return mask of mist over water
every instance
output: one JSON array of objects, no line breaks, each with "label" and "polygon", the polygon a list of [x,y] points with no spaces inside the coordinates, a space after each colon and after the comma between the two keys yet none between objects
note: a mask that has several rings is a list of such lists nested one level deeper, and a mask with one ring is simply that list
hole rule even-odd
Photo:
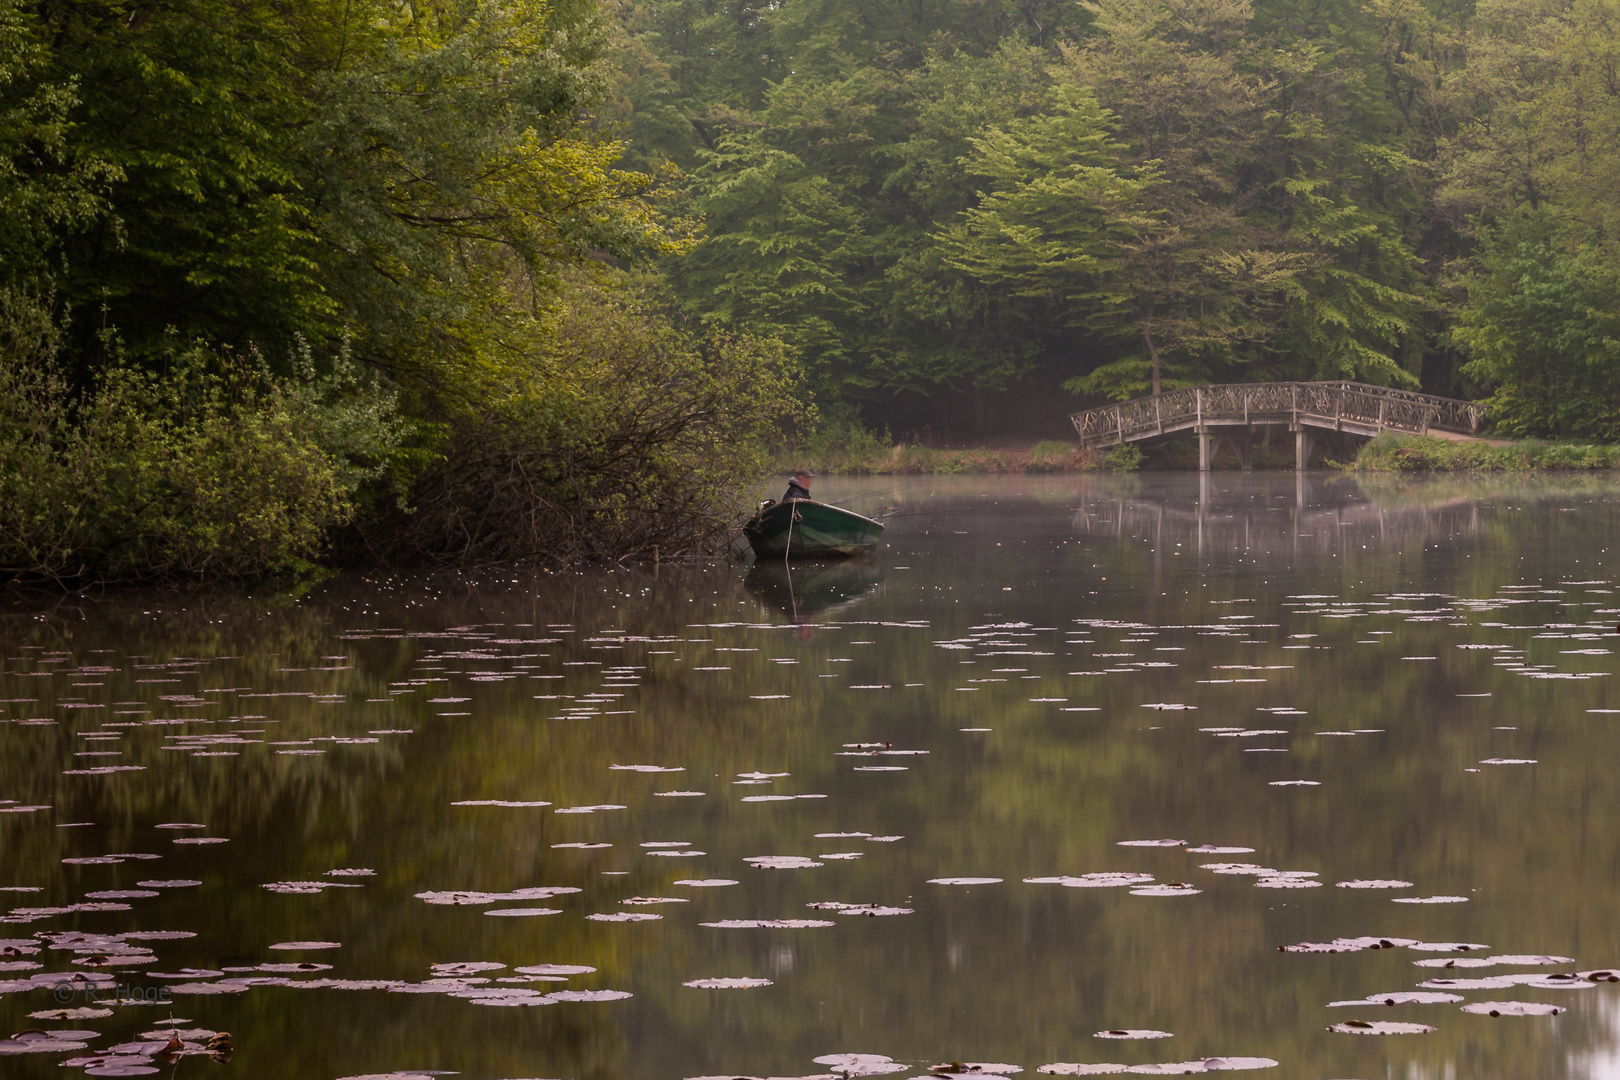
[{"label": "mist over water", "polygon": [[[815,493],[889,522],[878,556],[857,563],[336,578],[295,599],[222,592],[8,604],[0,720],[0,1032],[54,1031],[61,1048],[0,1049],[0,1076],[182,1075],[323,1078],[449,1070],[468,1078],[920,1075],[951,1062],[1084,1074],[1077,1066],[1162,1064],[1283,1078],[1620,1077],[1620,984],[1596,974],[1620,963],[1620,697],[1614,690],[1620,485],[1593,476],[1446,481],[1221,474],[820,480]],[[117,985],[168,988],[168,1003],[101,1005]],[[232,1033],[228,1062],[195,1061],[216,1032]],[[171,1016],[183,1057],[163,1056]]]}]

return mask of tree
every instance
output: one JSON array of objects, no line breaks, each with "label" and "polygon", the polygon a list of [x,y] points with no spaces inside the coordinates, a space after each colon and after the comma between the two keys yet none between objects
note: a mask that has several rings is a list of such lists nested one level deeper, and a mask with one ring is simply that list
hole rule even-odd
[{"label": "tree", "polygon": [[1526,209],[1486,232],[1477,270],[1468,281],[1468,302],[1461,310],[1455,334],[1469,360],[1463,371],[1491,391],[1491,417],[1498,428],[1516,436],[1620,440],[1620,272],[1595,242],[1580,243],[1571,252],[1561,238],[1554,214]]},{"label": "tree", "polygon": [[105,190],[110,182],[121,178],[116,168],[94,155],[72,154],[73,129],[72,112],[79,102],[76,80],[49,81],[49,53],[36,18],[19,0],[0,0],[0,287],[36,284],[51,271],[50,259],[59,230],[84,228],[106,212]]},{"label": "tree", "polygon": [[[102,211],[43,214],[57,294],[75,308],[95,314],[76,322],[80,363],[99,354],[94,334],[115,325],[131,358],[161,356],[169,330],[238,346],[257,341],[273,356],[286,355],[298,336],[329,345],[348,336],[358,356],[426,387],[447,385],[445,370],[500,362],[503,324],[532,318],[560,267],[683,247],[682,231],[656,211],[662,180],[616,167],[623,146],[593,131],[588,112],[608,92],[609,26],[592,4],[447,0],[401,8],[382,3],[273,5],[260,0],[181,0],[156,10],[117,0],[47,6],[19,65],[39,102],[33,115],[62,117],[7,160],[16,173],[23,153],[61,159],[60,175],[100,178]],[[8,0],[8,34],[21,27]]]}]

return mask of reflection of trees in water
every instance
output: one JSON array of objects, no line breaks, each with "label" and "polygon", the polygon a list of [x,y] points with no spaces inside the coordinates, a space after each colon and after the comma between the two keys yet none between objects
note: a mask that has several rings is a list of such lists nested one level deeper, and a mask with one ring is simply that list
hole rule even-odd
[{"label": "reflection of trees in water", "polygon": [[[1338,1075],[1351,1052],[1424,1076],[1474,1059],[1495,1076],[1580,1075],[1548,1062],[1610,1034],[1578,1008],[1526,1039],[1523,1026],[1466,1022],[1452,1009],[1413,1015],[1442,1029],[1426,1039],[1348,1048],[1321,1032],[1326,1001],[1412,986],[1419,970],[1382,955],[1299,957],[1275,953],[1277,945],[1356,932],[1480,939],[1500,951],[1565,951],[1558,943],[1578,939],[1581,967],[1614,962],[1620,948],[1611,913],[1620,779],[1608,765],[1614,741],[1584,708],[1606,704],[1601,683],[1524,683],[1452,648],[1445,624],[1412,624],[1396,613],[1387,650],[1278,653],[1265,685],[1191,689],[1227,643],[1172,630],[1231,611],[1171,589],[1150,615],[1138,594],[1066,592],[1059,584],[1016,613],[1040,626],[1072,628],[1075,617],[1150,621],[1184,651],[1177,687],[1207,696],[1199,713],[1153,715],[1164,732],[1144,733],[1142,702],[1165,699],[1153,674],[1077,679],[1057,629],[1037,638],[1053,656],[992,662],[1043,672],[1098,713],[1059,713],[1008,683],[1009,693],[956,693],[967,654],[933,646],[978,616],[920,604],[906,581],[865,594],[843,622],[818,624],[802,658],[852,656],[894,691],[856,692],[773,664],[794,630],[760,621],[759,598],[739,569],[660,568],[658,573],[451,576],[377,582],[343,578],[283,607],[227,595],[112,605],[31,628],[14,626],[8,655],[20,644],[211,659],[220,684],[346,692],[347,704],[276,698],[274,708],[220,708],[223,713],[268,713],[280,740],[369,727],[415,727],[416,734],[310,761],[245,748],[227,767],[152,760],[146,773],[101,778],[60,776],[77,736],[101,723],[81,712],[55,729],[0,728],[5,796],[75,807],[64,816],[105,823],[101,851],[158,851],[145,827],[155,820],[196,820],[234,838],[197,896],[165,899],[165,928],[200,929],[199,950],[328,935],[344,942],[344,976],[423,978],[429,961],[587,962],[640,999],[625,1006],[685,1058],[731,1068],[736,1045],[845,1048],[1021,1061],[1094,1060],[1085,1032],[1117,1024],[1175,1029],[1185,1053],[1269,1052],[1299,1075]],[[462,1001],[257,989],[231,1003],[260,1042],[278,1043],[287,1075],[344,1075],[383,1067],[378,1047],[398,1048],[399,1061],[443,1061],[489,1075],[628,1075],[635,1046],[612,1008],[480,1009]],[[1207,553],[1240,542],[1242,525],[1370,536],[1380,520],[1394,548],[1468,535],[1500,542],[1467,564],[1446,556],[1422,567],[1421,587],[1457,592],[1571,570],[1571,552],[1553,544],[1612,533],[1612,514],[1555,515],[1533,520],[1481,507],[1476,520],[1440,486],[1315,479],[1301,501],[1289,474],[1253,487],[1219,477],[1203,507]],[[969,896],[918,894],[917,915],[794,934],[716,938],[726,932],[650,923],[658,933],[609,932],[578,917],[629,894],[666,894],[684,859],[633,858],[627,879],[600,879],[597,855],[551,850],[553,841],[713,838],[716,861],[704,868],[733,877],[749,876],[747,903],[725,913],[790,918],[810,900],[899,902],[939,872],[986,872],[1009,878]],[[392,632],[344,635],[363,626],[554,639],[540,669],[575,694],[598,687],[594,668],[562,667],[567,660],[646,666],[631,716],[564,719],[528,679],[452,686],[472,716],[440,719],[420,689],[368,720],[363,702],[423,673],[416,661],[430,651],[476,652],[474,639],[406,638]],[[1129,836],[1181,835],[1192,841],[1251,844],[1258,854],[1242,857],[1327,878],[1406,876],[1428,893],[1479,890],[1465,912],[1358,906],[1329,884],[1308,902],[1251,903],[1179,852],[1147,852],[1112,847]],[[879,829],[909,838],[839,869],[795,873],[741,868],[735,859],[757,853],[818,854],[798,807],[741,806],[723,786],[740,770],[793,767],[789,791],[825,791],[840,828]],[[1198,527],[1196,478],[1133,478],[1134,493],[1106,479],[1030,493],[1044,507],[1081,505],[1097,535],[1182,539]],[[161,862],[68,872],[62,831],[0,816],[0,852],[45,886],[128,887],[138,877],[185,876],[179,855]],[[418,889],[576,884],[587,890],[553,920],[489,918],[406,899]],[[1327,780],[1323,789],[1269,789],[1267,756],[1195,732],[1198,725],[1255,723],[1259,704],[1304,709],[1287,760],[1294,774]],[[716,1018],[714,1001],[672,976],[770,974],[780,949],[800,966],[769,992],[792,1005]],[[1164,880],[1197,880],[1202,898],[1134,899],[1115,891],[1022,885],[1020,875],[1146,868]],[[830,756],[840,742],[879,737],[934,752],[912,763],[916,782],[882,782]],[[960,1019],[963,1045],[871,1046],[872,1016],[913,1038],[919,986],[931,1011]],[[1535,772],[1473,776],[1489,723],[1519,724]],[[274,897],[258,885],[277,878],[302,879],[346,864],[380,871],[365,887],[319,897]],[[450,807],[455,799],[546,798],[559,804],[631,804],[625,818]],[[1209,579],[1222,596],[1253,596],[1256,621],[1298,620],[1267,598],[1267,563]],[[686,766],[668,785],[710,791],[687,807],[645,797],[654,778],[607,772],[610,761]],[[157,699],[131,669],[106,678],[105,700]],[[987,540],[1017,540],[1035,517],[981,515]],[[685,667],[649,658],[654,638],[714,638],[688,647]],[[321,1056],[331,1030],[362,1032],[341,1069]],[[1122,545],[1107,564],[1111,585],[1148,544]],[[1321,728],[1387,728],[1391,734],[1320,740]],[[1324,593],[1343,559],[1308,562]],[[1495,688],[1504,714],[1455,695]],[[878,620],[933,616],[932,629],[873,625]],[[1431,664],[1391,664],[1390,655],[1436,653]],[[176,965],[216,959],[165,947]],[[757,648],[694,661],[698,648]],[[998,733],[960,738],[956,728],[982,723]],[[792,693],[791,701],[754,702],[751,694]],[[353,671],[277,671],[354,663]],[[724,662],[731,672],[699,672],[692,665]]]}]

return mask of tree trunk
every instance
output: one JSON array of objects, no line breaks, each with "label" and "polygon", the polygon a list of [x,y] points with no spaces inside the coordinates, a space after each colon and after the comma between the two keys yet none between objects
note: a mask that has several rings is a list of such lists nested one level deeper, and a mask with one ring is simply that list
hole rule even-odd
[{"label": "tree trunk", "polygon": [[1161,391],[1160,364],[1156,346],[1149,331],[1145,328],[1141,332],[1141,338],[1150,360],[1151,374],[1152,395],[1156,397],[1160,395]]}]

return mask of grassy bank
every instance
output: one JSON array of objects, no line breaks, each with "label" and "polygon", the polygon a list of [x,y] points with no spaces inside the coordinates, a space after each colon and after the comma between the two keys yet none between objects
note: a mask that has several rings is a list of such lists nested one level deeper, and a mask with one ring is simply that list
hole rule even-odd
[{"label": "grassy bank", "polygon": [[1606,470],[1620,467],[1620,446],[1589,444],[1520,441],[1498,446],[1483,442],[1455,442],[1437,438],[1383,434],[1368,442],[1347,467],[1355,471],[1378,472],[1489,472],[1555,470]]},{"label": "grassy bank", "polygon": [[1127,471],[1139,468],[1144,455],[1132,446],[1103,451],[1083,450],[1073,443],[1053,440],[1042,441],[1031,447],[1002,449],[935,447],[893,441],[884,435],[851,426],[817,432],[806,444],[782,448],[775,457],[781,471],[802,466],[827,475],[1014,474],[1068,473],[1104,470]]}]

